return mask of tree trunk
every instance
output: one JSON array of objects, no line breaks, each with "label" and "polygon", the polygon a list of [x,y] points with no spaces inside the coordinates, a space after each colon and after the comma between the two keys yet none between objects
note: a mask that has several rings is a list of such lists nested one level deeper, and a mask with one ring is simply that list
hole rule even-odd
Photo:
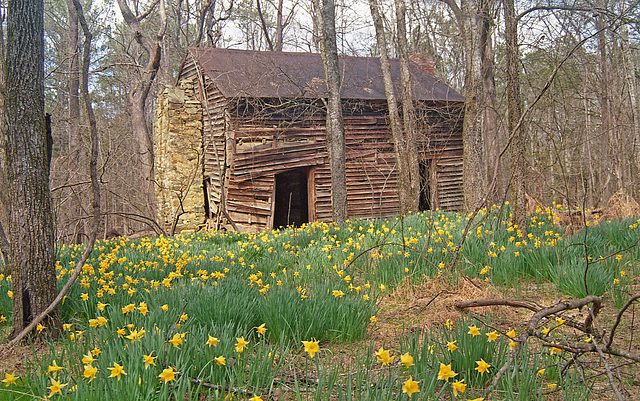
[{"label": "tree trunk", "polygon": [[[621,36],[624,74],[627,84],[627,88],[629,95],[629,101],[631,110],[630,114],[632,119],[632,140],[633,148],[631,157],[635,162],[631,169],[636,172],[630,176],[640,176],[640,111],[638,105],[637,91],[635,73],[636,69],[634,60],[630,48],[628,26],[624,23],[621,27]],[[640,196],[640,180],[633,180],[635,196]]]},{"label": "tree trunk", "polygon": [[141,29],[141,20],[150,13],[151,9],[139,16],[134,15],[130,9],[126,0],[118,0],[118,4],[124,20],[127,25],[132,36],[148,55],[146,66],[139,71],[140,76],[129,90],[128,99],[132,122],[132,129],[138,144],[138,155],[141,166],[141,174],[144,185],[143,189],[151,214],[153,214],[155,209],[154,176],[154,156],[152,132],[147,122],[146,101],[152,85],[160,67],[160,63],[162,55],[162,42],[166,29],[167,23],[164,0],[156,1],[149,7],[153,8],[159,2],[160,26],[153,42]]},{"label": "tree trunk", "polygon": [[505,36],[507,59],[507,95],[508,117],[508,133],[512,136],[511,151],[511,161],[513,178],[512,183],[512,210],[513,222],[525,237],[527,233],[526,211],[525,160],[526,141],[524,128],[518,125],[522,115],[519,76],[520,65],[516,17],[514,0],[504,0]]},{"label": "tree trunk", "polygon": [[482,66],[483,62],[482,49],[479,35],[481,20],[477,9],[471,8],[464,11],[465,17],[463,23],[466,27],[463,34],[463,44],[465,51],[465,116],[463,124],[464,170],[464,182],[465,210],[470,211],[483,206],[483,196],[486,191],[486,186],[484,162],[483,117],[484,92],[482,74]]},{"label": "tree trunk", "polygon": [[395,156],[398,173],[398,192],[400,213],[405,214],[411,210],[411,181],[408,151],[408,144],[403,131],[402,122],[399,113],[397,100],[390,71],[390,66],[388,57],[387,42],[382,18],[377,0],[369,0],[370,8],[375,29],[380,61],[382,75],[388,107],[388,111],[394,144]]},{"label": "tree trunk", "polygon": [[[68,175],[70,184],[85,180],[80,168],[85,160],[80,125],[79,84],[80,78],[78,50],[78,15],[72,0],[67,0],[68,22],[68,36],[67,48],[69,63],[68,92],[68,129],[69,141],[68,164]],[[83,221],[81,217],[83,208],[82,204],[81,187],[71,185],[70,203],[67,209],[65,227],[66,237],[74,243],[83,243],[85,233]]]},{"label": "tree trunk", "polygon": [[402,90],[402,106],[403,116],[404,138],[406,142],[406,156],[408,163],[408,172],[409,184],[406,209],[407,212],[418,212],[421,186],[418,145],[416,127],[416,117],[414,103],[413,81],[411,76],[409,62],[409,54],[407,40],[407,33],[405,17],[406,11],[405,0],[396,0],[395,4],[396,8],[397,38],[399,54],[400,70]]},{"label": "tree trunk", "polygon": [[326,127],[326,133],[331,173],[331,187],[333,220],[339,224],[345,222],[347,218],[346,161],[346,155],[345,138],[341,96],[340,92],[341,86],[336,39],[335,22],[335,5],[333,0],[314,0],[316,21],[320,31],[320,52],[324,66],[328,93]]},{"label": "tree trunk", "polygon": [[[604,20],[602,15],[596,15],[595,20],[595,26],[598,31],[597,36],[598,40],[597,46],[600,59],[600,81],[598,97],[601,113],[601,130],[603,137],[608,138],[608,154],[611,167],[609,170],[610,177],[615,179],[618,188],[623,187],[621,170],[619,164],[619,156],[616,151],[617,145],[616,132],[612,115],[612,101],[610,87],[611,83],[611,69],[607,47],[607,34]],[[607,5],[607,0],[600,0],[597,5],[602,9],[606,9]],[[615,190],[608,190],[608,195],[611,195]],[[610,179],[606,182],[612,182]]]},{"label": "tree trunk", "polygon": [[482,33],[491,26],[486,23],[482,11],[490,8],[485,3],[493,0],[479,0],[461,1],[461,7],[453,0],[441,0],[449,6],[455,16],[461,35],[465,58],[465,114],[463,124],[463,148],[464,154],[463,177],[465,211],[472,211],[485,205],[487,192],[483,127],[485,108],[495,106],[487,104],[484,89],[483,68],[486,69],[485,63],[483,38],[488,37],[488,33]]},{"label": "tree trunk", "polygon": [[[12,206],[10,216],[13,306],[13,324],[11,336],[16,335],[37,315],[46,309],[57,295],[54,247],[54,233],[51,195],[49,189],[49,170],[52,147],[50,125],[44,114],[44,0],[36,1],[10,0],[8,4],[7,23],[7,49],[5,78],[6,94],[4,109],[7,126],[6,162],[9,187],[9,201]],[[55,309],[44,322],[50,333],[56,333],[60,326],[59,312]]]},{"label": "tree trunk", "polygon": [[[493,189],[487,196],[488,203],[501,204],[504,200],[507,185],[505,168],[506,162],[500,158],[501,148],[506,141],[501,140],[501,132],[498,128],[498,115],[496,107],[495,60],[492,35],[494,22],[490,16],[492,12],[492,1],[483,1],[482,6],[482,15],[486,17],[481,20],[482,28],[480,34],[480,44],[483,50],[482,61],[482,75],[484,96],[483,105],[483,120],[482,127],[485,146],[485,167],[486,181],[489,187]],[[497,182],[492,184],[493,179]]]}]

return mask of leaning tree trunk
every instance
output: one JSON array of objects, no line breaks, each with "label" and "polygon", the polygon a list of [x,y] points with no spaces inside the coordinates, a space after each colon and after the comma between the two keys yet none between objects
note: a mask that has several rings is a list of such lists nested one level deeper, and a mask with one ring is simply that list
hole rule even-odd
[{"label": "leaning tree trunk", "polygon": [[[44,106],[44,0],[36,1],[10,0],[8,4],[7,23],[7,47],[5,81],[6,88],[4,108],[7,134],[6,155],[9,190],[9,200],[11,205],[10,222],[11,259],[12,265],[13,317],[12,335],[19,333],[34,317],[47,308],[57,294],[56,284],[52,203],[49,185],[49,171],[52,147],[52,139],[49,124],[45,123]],[[43,323],[55,333],[60,326],[59,312],[55,309]]]},{"label": "leaning tree trunk", "polygon": [[341,85],[336,39],[335,22],[335,5],[333,0],[315,0],[316,22],[320,29],[320,52],[324,66],[328,93],[326,127],[326,134],[331,174],[331,189],[333,220],[338,223],[346,222],[347,216],[346,163],[346,152],[345,137],[341,95],[340,93]]}]

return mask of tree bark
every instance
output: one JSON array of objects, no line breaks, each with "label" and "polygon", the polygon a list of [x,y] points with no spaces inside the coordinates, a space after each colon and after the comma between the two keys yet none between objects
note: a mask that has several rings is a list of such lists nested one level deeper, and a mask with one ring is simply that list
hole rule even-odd
[{"label": "tree bark", "polygon": [[331,172],[331,188],[333,220],[338,224],[345,222],[347,218],[346,160],[346,151],[344,125],[342,109],[341,88],[341,78],[339,68],[335,26],[335,5],[333,0],[314,0],[316,22],[319,28],[320,36],[320,52],[324,68],[328,93],[326,125],[326,134]]},{"label": "tree bark", "polygon": [[508,116],[508,132],[513,138],[511,146],[511,159],[513,179],[512,184],[512,220],[525,238],[527,233],[526,213],[525,158],[526,143],[525,132],[519,124],[522,114],[519,77],[519,71],[520,65],[517,28],[517,22],[515,18],[515,7],[514,0],[503,0],[505,16],[505,38],[507,58],[507,94]]},{"label": "tree bark", "polygon": [[[49,189],[49,174],[52,146],[50,127],[44,113],[44,1],[9,0],[7,11],[7,49],[5,78],[6,94],[4,109],[7,127],[6,161],[11,209],[10,218],[13,306],[13,325],[10,337],[15,335],[28,325],[32,319],[47,308],[57,294],[54,247],[54,233],[51,195]],[[44,325],[50,329],[49,333],[56,333],[61,326],[59,312],[57,308],[49,314]]]},{"label": "tree bark", "polygon": [[[394,145],[395,156],[398,173],[398,193],[400,214],[404,215],[411,210],[412,205],[411,188],[411,180],[408,143],[404,133],[398,107],[398,103],[395,92],[391,76],[386,35],[380,10],[377,0],[369,0],[370,8],[375,30],[379,54],[382,76],[387,100],[389,117]],[[419,180],[419,174],[416,178]]]},{"label": "tree bark", "polygon": [[406,20],[405,16],[406,12],[405,0],[395,0],[396,12],[397,38],[400,68],[402,90],[402,102],[404,137],[407,152],[405,156],[408,162],[408,174],[409,184],[406,209],[407,212],[418,212],[421,186],[418,145],[416,127],[416,116],[414,102],[413,80],[410,71],[407,38]]}]

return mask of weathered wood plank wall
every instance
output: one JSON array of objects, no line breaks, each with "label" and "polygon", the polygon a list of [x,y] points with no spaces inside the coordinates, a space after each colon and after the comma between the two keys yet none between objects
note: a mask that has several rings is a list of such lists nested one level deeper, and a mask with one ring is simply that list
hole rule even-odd
[{"label": "weathered wood plank wall", "polygon": [[[210,219],[220,219],[218,205],[222,198],[221,191],[226,189],[226,209],[239,230],[256,231],[272,228],[273,221],[276,174],[296,168],[307,168],[310,176],[309,211],[310,220],[331,221],[330,173],[325,141],[324,114],[320,102],[307,100],[302,103],[279,99],[227,99],[217,89],[209,77],[200,74],[193,61],[187,60],[180,76],[186,78],[196,76],[202,84],[200,95],[203,100],[203,144],[205,148],[204,175],[209,199]],[[398,213],[397,181],[394,152],[385,103],[348,101],[344,105],[347,157],[347,177],[348,211],[350,217],[383,217]],[[450,104],[420,104],[419,123],[421,134],[419,143],[421,160],[431,161],[433,182],[430,182],[431,206],[454,211],[462,208],[462,135],[461,103]]]}]

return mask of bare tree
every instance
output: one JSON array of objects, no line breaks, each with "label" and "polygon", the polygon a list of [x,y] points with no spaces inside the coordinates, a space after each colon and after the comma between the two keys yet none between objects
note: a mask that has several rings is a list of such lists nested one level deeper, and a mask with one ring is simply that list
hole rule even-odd
[{"label": "bare tree", "polygon": [[265,11],[262,6],[261,0],[256,0],[257,11],[259,16],[262,29],[270,51],[282,51],[284,42],[284,32],[293,20],[298,1],[293,2],[293,3],[288,11],[285,10],[284,5],[284,0],[277,0],[277,4],[271,0],[267,0],[267,4],[270,4],[275,10],[275,21],[272,30]]},{"label": "bare tree", "polygon": [[503,0],[505,17],[505,40],[507,56],[507,93],[508,127],[509,136],[513,138],[511,146],[511,157],[513,177],[511,184],[512,194],[512,208],[513,222],[525,237],[527,232],[526,207],[525,165],[526,133],[519,122],[522,114],[519,75],[520,66],[517,25],[514,0]]},{"label": "bare tree", "polygon": [[[417,148],[415,138],[415,117],[413,109],[412,89],[408,61],[408,51],[406,47],[406,36],[403,43],[400,43],[400,51],[405,53],[401,67],[403,91],[404,120],[408,127],[406,133],[403,128],[393,82],[391,76],[386,35],[383,20],[377,0],[368,0],[374,24],[380,58],[380,62],[394,144],[395,155],[398,171],[399,208],[402,215],[410,211],[418,211],[420,179],[417,157]],[[404,27],[404,6],[403,3],[397,11],[398,15],[398,27],[406,34]]]},{"label": "bare tree", "polygon": [[[135,67],[139,77],[132,85],[128,94],[128,101],[131,113],[132,129],[139,146],[138,153],[142,168],[141,174],[146,183],[145,193],[153,205],[154,157],[152,133],[147,121],[146,106],[147,100],[151,87],[158,72],[162,55],[162,42],[165,34],[167,23],[164,0],[154,0],[144,12],[138,15],[134,14],[129,7],[127,0],[118,0],[118,4],[124,20],[128,27],[132,38],[139,44],[147,58],[146,65]],[[141,25],[142,20],[152,13],[157,5],[160,18],[160,25],[154,39],[150,38]],[[137,61],[143,63],[142,53]]]},{"label": "bare tree", "polygon": [[82,243],[85,232],[83,221],[80,217],[83,209],[82,205],[81,186],[73,185],[82,180],[83,174],[81,174],[80,166],[86,160],[80,127],[79,83],[80,79],[78,45],[78,15],[72,0],[67,0],[68,26],[67,46],[68,68],[68,124],[69,152],[67,158],[68,173],[71,195],[66,210],[66,225],[72,220],[71,226],[65,229],[68,234],[72,234],[70,240],[75,243]]},{"label": "bare tree", "polygon": [[492,67],[486,63],[495,63],[495,59],[489,56],[492,54],[491,41],[491,31],[494,23],[491,17],[495,0],[479,0],[461,1],[459,6],[454,0],[441,0],[447,4],[455,15],[462,40],[463,50],[465,54],[465,115],[463,127],[464,157],[464,182],[465,210],[471,210],[480,207],[485,203],[489,195],[486,191],[487,186],[485,150],[485,133],[496,129],[492,125],[496,121],[486,118],[496,106],[492,103],[495,99],[488,90],[492,85],[484,79],[492,80]]},{"label": "bare tree", "polygon": [[[53,217],[51,195],[49,189],[49,168],[51,159],[52,145],[49,118],[45,118],[44,107],[44,1],[9,0],[7,11],[7,28],[4,113],[7,134],[5,162],[9,187],[10,221],[13,303],[13,322],[11,338],[22,331],[33,319],[47,308],[57,294],[55,266]],[[53,310],[48,316],[46,324],[54,334],[61,324],[58,310]]]},{"label": "bare tree", "polygon": [[335,26],[335,5],[333,0],[314,0],[315,12],[314,17],[319,28],[320,38],[320,52],[324,67],[328,92],[326,126],[327,143],[331,173],[331,188],[333,220],[338,223],[343,223],[347,218],[346,158],[346,152],[344,126],[341,95],[341,78],[339,68]]}]

